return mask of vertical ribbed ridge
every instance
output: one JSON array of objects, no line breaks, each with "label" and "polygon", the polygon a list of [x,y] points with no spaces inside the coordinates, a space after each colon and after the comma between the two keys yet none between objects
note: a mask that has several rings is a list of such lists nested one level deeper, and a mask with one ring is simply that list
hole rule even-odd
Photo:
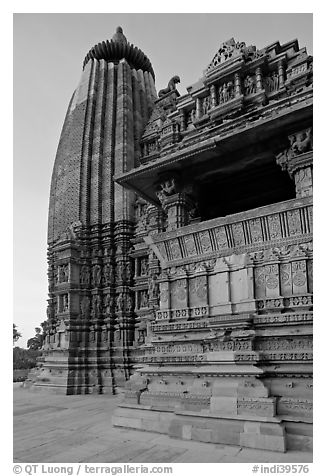
[{"label": "vertical ribbed ridge", "polygon": [[140,88],[137,73],[135,70],[132,70],[132,82],[133,104],[133,113],[134,135],[135,143],[134,154],[135,166],[138,166],[141,153],[140,141],[144,126],[143,121],[141,106],[140,97]]},{"label": "vertical ribbed ridge", "polygon": [[[146,94],[146,100],[148,105],[151,105],[153,101],[152,92],[152,88],[149,76],[151,75],[146,71],[144,73],[144,78]],[[150,106],[149,109],[148,114],[150,114],[152,109]],[[150,117],[147,117],[147,121],[149,118]]]},{"label": "vertical ribbed ridge", "polygon": [[142,115],[144,119],[144,121],[147,121],[149,117],[148,106],[146,94],[145,82],[144,77],[143,71],[139,70],[138,69],[137,73],[139,81],[140,91],[140,100],[142,112]]},{"label": "vertical ribbed ridge", "polygon": [[89,76],[89,85],[87,99],[86,113],[81,162],[81,173],[80,196],[80,219],[83,224],[88,225],[89,223],[89,214],[90,210],[89,206],[90,196],[91,162],[92,158],[92,141],[94,122],[94,118],[96,103],[96,83],[98,67],[98,62],[94,59],[91,64],[91,70]]},{"label": "vertical ribbed ridge", "polygon": [[92,141],[91,183],[90,184],[90,224],[101,224],[101,212],[102,176],[102,162],[103,152],[104,130],[106,103],[107,71],[107,63],[103,60],[99,60],[99,68],[97,82],[97,98],[95,110],[94,125]]},{"label": "vertical ribbed ridge", "polygon": [[[131,74],[130,67],[125,61],[121,61],[118,66],[117,91],[116,139],[115,156],[115,168],[114,173],[117,174],[130,170],[134,165],[134,147],[133,124],[133,114],[132,93]],[[134,192],[127,190],[118,184],[115,184],[115,221],[126,220],[132,220],[134,215],[133,202]]]},{"label": "vertical ribbed ridge", "polygon": [[102,214],[102,223],[114,222],[114,188],[113,179],[114,167],[115,133],[116,111],[116,97],[117,69],[113,63],[109,63],[108,66],[107,77],[106,100],[106,107],[104,125],[104,140],[102,166],[102,198],[101,202]]}]

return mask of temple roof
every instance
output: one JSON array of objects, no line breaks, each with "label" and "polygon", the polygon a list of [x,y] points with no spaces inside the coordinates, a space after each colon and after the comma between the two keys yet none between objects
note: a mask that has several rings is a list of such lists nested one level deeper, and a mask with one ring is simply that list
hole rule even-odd
[{"label": "temple roof", "polygon": [[147,71],[152,74],[152,75],[155,80],[155,76],[152,65],[149,59],[139,48],[128,42],[121,27],[117,27],[116,32],[110,41],[109,40],[103,41],[92,47],[87,54],[84,60],[83,69],[90,59],[95,59],[99,60],[102,59],[113,62],[117,62],[124,58],[128,62],[130,66],[136,69],[142,69],[143,71]]}]

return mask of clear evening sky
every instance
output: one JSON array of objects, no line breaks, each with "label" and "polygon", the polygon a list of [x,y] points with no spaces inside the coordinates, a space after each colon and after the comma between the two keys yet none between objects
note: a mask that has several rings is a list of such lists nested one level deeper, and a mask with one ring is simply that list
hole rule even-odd
[{"label": "clear evening sky", "polygon": [[48,201],[52,169],[62,125],[70,98],[78,83],[84,58],[89,49],[97,43],[112,37],[117,26],[122,26],[128,41],[141,48],[151,61],[156,75],[156,86],[157,90],[165,87],[172,76],[179,75],[182,81],[178,88],[181,94],[186,93],[186,87],[199,79],[222,42],[231,38],[262,48],[278,40],[281,44],[297,38],[301,47],[306,46],[308,53],[312,55],[312,14],[294,13],[284,14],[221,14],[217,13],[201,14],[108,14],[65,14],[19,14],[14,14],[14,321],[23,336],[18,342],[18,346],[25,346],[28,339],[34,335],[34,328],[46,319],[47,280],[46,245]]}]

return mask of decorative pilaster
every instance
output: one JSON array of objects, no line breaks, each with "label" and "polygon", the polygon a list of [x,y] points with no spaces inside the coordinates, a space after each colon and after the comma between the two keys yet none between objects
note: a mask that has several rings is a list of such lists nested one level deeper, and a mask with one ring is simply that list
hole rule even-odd
[{"label": "decorative pilaster", "polygon": [[242,92],[241,91],[241,78],[239,73],[235,73],[234,78],[235,93],[235,97],[237,97],[241,96]]},{"label": "decorative pilaster", "polygon": [[189,224],[191,213],[195,207],[193,187],[182,185],[180,181],[180,178],[174,175],[167,175],[160,183],[156,194],[161,203],[163,209],[167,216],[167,230],[173,230],[185,226]]},{"label": "decorative pilaster", "polygon": [[278,72],[279,84],[279,88],[282,88],[284,85],[284,79],[285,81],[284,74],[284,68],[283,61],[280,61],[278,64]]},{"label": "decorative pilaster", "polygon": [[211,104],[211,106],[212,108],[217,106],[217,102],[216,87],[217,86],[213,85],[210,88]]},{"label": "decorative pilaster", "polygon": [[261,67],[257,67],[255,71],[256,79],[256,88],[257,92],[261,91],[263,89],[262,76]]}]

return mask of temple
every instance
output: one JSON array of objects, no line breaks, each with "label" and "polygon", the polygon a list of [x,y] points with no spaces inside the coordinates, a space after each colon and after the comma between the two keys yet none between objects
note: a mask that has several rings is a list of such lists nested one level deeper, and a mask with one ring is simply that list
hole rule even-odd
[{"label": "temple", "polygon": [[54,165],[50,196],[48,240],[49,285],[48,316],[42,365],[34,378],[33,389],[59,391],[67,394],[124,392],[123,402],[117,407],[113,423],[118,426],[153,431],[189,440],[237,445],[280,451],[312,448],[312,57],[294,40],[282,45],[278,41],[262,49],[231,39],[222,44],[196,83],[187,88],[187,94],[180,96],[177,87],[181,79],[174,75],[166,88],[156,93],[154,70],[145,53],[127,41],[120,26],[112,39],[94,46],[85,58],[81,80],[69,104]]}]

